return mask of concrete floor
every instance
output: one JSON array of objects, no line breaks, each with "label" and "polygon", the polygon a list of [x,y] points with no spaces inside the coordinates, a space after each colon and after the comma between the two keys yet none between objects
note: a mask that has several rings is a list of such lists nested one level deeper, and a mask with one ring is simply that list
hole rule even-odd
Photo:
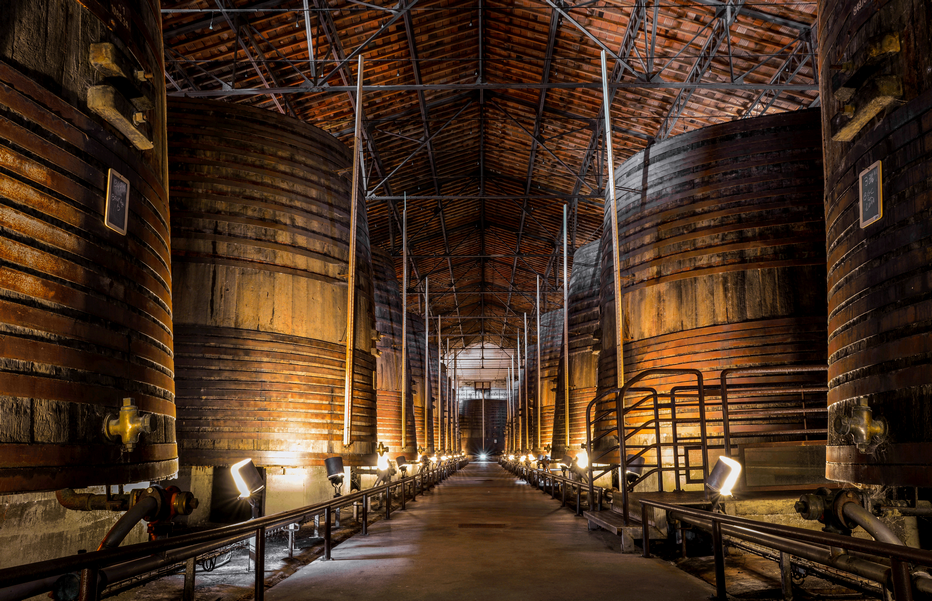
[{"label": "concrete floor", "polygon": [[358,534],[333,549],[333,561],[315,561],[265,592],[267,601],[292,601],[376,599],[414,601],[431,599],[488,601],[594,599],[707,601],[714,588],[663,561],[620,554],[611,534],[587,531],[586,523],[547,495],[520,482],[496,463],[472,463],[409,506],[407,511],[394,513],[391,520],[373,523],[366,538]]}]

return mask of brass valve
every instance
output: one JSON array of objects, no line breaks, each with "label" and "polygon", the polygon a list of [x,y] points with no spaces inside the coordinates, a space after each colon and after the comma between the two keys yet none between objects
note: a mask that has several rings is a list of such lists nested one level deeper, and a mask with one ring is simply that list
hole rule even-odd
[{"label": "brass valve", "polygon": [[872,410],[868,405],[866,399],[860,398],[850,408],[850,414],[846,416],[842,415],[835,418],[834,429],[839,435],[850,435],[861,453],[871,452],[879,443],[883,441],[887,433],[887,422],[882,418],[873,418]]},{"label": "brass valve", "polygon": [[115,417],[111,414],[106,415],[104,419],[104,437],[114,442],[119,437],[127,452],[132,452],[139,440],[140,436],[151,432],[151,414],[141,414],[136,407],[132,398],[124,398],[122,407]]}]

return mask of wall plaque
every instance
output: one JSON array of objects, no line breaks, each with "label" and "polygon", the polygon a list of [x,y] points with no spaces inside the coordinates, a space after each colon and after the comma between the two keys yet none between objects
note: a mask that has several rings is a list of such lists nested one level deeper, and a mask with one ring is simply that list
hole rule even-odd
[{"label": "wall plaque", "polygon": [[109,228],[126,236],[128,220],[128,206],[130,185],[128,180],[111,168],[108,172],[108,180],[106,200],[105,225]]},{"label": "wall plaque", "polygon": [[883,215],[882,194],[882,176],[881,161],[877,161],[859,173],[859,179],[860,227],[864,228],[881,219]]}]

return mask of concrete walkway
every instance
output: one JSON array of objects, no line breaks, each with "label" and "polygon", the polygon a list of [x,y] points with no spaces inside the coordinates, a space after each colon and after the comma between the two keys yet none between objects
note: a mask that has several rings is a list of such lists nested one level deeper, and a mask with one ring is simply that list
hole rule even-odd
[{"label": "concrete walkway", "polygon": [[543,493],[520,482],[496,463],[472,463],[388,520],[371,525],[368,536],[356,535],[333,549],[333,561],[315,561],[266,592],[267,601],[357,600],[414,601],[433,599],[487,601],[600,599],[623,600],[675,600],[706,601],[714,591],[705,583],[660,560],[620,554],[613,534],[587,531],[586,522]]}]

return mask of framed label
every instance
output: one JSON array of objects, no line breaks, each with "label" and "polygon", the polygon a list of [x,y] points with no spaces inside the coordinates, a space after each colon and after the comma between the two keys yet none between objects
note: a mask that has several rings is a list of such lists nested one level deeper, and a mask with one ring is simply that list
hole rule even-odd
[{"label": "framed label", "polygon": [[130,185],[127,179],[111,168],[108,172],[108,181],[106,197],[105,226],[121,234],[126,235],[128,220],[128,206]]},{"label": "framed label", "polygon": [[882,175],[881,162],[879,160],[860,172],[859,177],[860,226],[862,229],[882,218],[883,214],[882,191]]}]

